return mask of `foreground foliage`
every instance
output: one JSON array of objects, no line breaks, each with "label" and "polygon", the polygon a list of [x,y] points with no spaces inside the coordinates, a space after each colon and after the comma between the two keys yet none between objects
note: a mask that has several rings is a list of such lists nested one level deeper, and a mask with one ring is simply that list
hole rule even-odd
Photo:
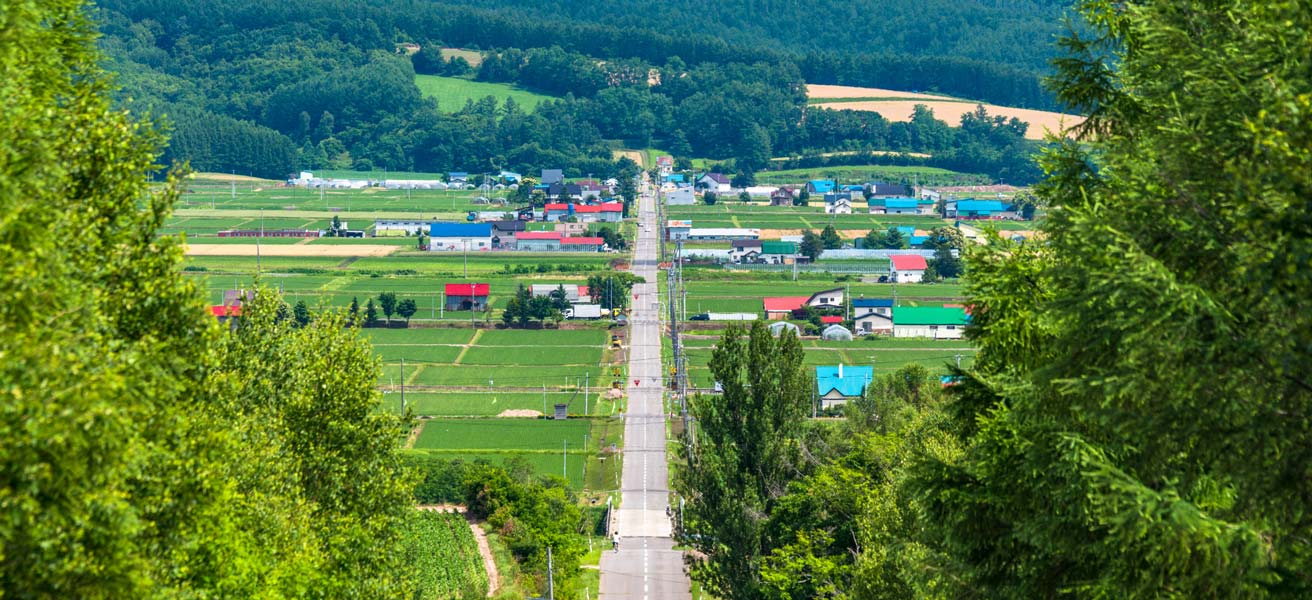
[{"label": "foreground foliage", "polygon": [[[750,546],[711,526],[698,528],[707,557],[692,572],[723,597],[996,598],[1303,598],[1312,594],[1312,513],[1312,436],[1306,409],[1312,404],[1312,320],[1307,313],[1312,246],[1312,3],[1305,1],[1254,3],[1160,0],[1140,3],[1084,2],[1096,37],[1063,42],[1072,57],[1058,63],[1057,91],[1067,101],[1091,115],[1084,144],[1066,143],[1045,156],[1049,177],[1038,195],[1050,207],[1043,243],[1015,243],[995,237],[985,247],[968,250],[966,277],[973,321],[967,333],[980,348],[973,367],[946,389],[909,370],[875,381],[842,423],[807,425],[795,464],[694,482],[685,494],[714,494],[765,473],[780,476],[788,491],[762,503],[750,494],[735,495],[709,522],[745,514]],[[751,396],[727,386],[722,402],[733,405]],[[693,460],[686,469],[695,473],[707,463]],[[759,356],[786,367],[788,358]]]},{"label": "foreground foliage", "polygon": [[411,508],[397,453],[401,419],[375,414],[377,366],[368,345],[332,316],[295,331],[285,304],[265,293],[246,306],[240,326],[228,333],[209,315],[201,293],[181,275],[182,250],[176,238],[155,236],[178,196],[176,183],[155,191],[146,185],[159,139],[150,128],[110,109],[79,1],[9,2],[0,14],[5,39],[0,56],[0,287],[0,512],[0,596],[29,598],[338,597],[400,598],[410,596],[409,567],[399,562],[399,533]]}]

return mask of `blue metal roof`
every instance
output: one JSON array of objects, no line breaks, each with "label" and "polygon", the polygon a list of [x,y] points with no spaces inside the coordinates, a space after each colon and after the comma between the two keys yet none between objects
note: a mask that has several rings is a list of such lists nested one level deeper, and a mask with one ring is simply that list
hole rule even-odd
[{"label": "blue metal roof", "polygon": [[489,237],[491,234],[491,223],[456,223],[436,222],[430,224],[430,236],[435,237]]},{"label": "blue metal roof", "polygon": [[835,182],[831,180],[810,180],[810,184],[816,193],[826,193],[834,191]]},{"label": "blue metal roof", "polygon": [[873,366],[849,366],[843,365],[842,370],[842,377],[838,375],[840,367],[836,366],[816,366],[817,392],[822,396],[834,390],[847,397],[855,397],[863,395],[866,387],[873,378]]},{"label": "blue metal roof", "polygon": [[665,181],[674,182],[684,182],[684,174],[679,174],[673,174],[665,176],[664,179]]},{"label": "blue metal roof", "polygon": [[914,199],[906,198],[891,198],[883,200],[885,208],[894,209],[918,209],[918,204]]},{"label": "blue metal roof", "polygon": [[957,202],[957,212],[979,212],[988,213],[1005,211],[1008,207],[1001,202],[994,200],[962,200]]},{"label": "blue metal roof", "polygon": [[914,232],[914,227],[910,226],[897,226],[896,230],[904,235],[911,236]]},{"label": "blue metal roof", "polygon": [[913,247],[922,246],[929,238],[929,236],[913,236],[915,235],[909,237],[909,245]]},{"label": "blue metal roof", "polygon": [[866,299],[864,298],[852,299],[852,307],[869,307],[873,308],[878,307],[893,307],[893,299],[875,298]]}]

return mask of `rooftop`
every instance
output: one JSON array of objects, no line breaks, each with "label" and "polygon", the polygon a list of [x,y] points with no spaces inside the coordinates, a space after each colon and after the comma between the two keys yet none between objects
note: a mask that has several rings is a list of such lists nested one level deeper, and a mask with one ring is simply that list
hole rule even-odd
[{"label": "rooftop", "polygon": [[489,237],[491,234],[491,225],[488,223],[463,223],[435,222],[430,225],[430,235],[433,237]]},{"label": "rooftop", "polygon": [[767,312],[789,311],[801,308],[811,297],[768,297],[763,299],[764,307]]},{"label": "rooftop", "polygon": [[486,283],[447,283],[444,288],[446,296],[470,296],[481,297],[488,296],[490,285]]},{"label": "rooftop", "polygon": [[969,321],[964,308],[932,307],[899,307],[894,310],[893,320],[895,325],[950,325],[963,326]]},{"label": "rooftop", "polygon": [[920,255],[895,255],[890,257],[893,269],[906,271],[921,270],[925,270],[928,266],[925,258]]},{"label": "rooftop", "polygon": [[873,378],[873,366],[845,366],[816,366],[817,393],[822,396],[834,390],[847,397],[855,397],[863,395],[866,387]]}]

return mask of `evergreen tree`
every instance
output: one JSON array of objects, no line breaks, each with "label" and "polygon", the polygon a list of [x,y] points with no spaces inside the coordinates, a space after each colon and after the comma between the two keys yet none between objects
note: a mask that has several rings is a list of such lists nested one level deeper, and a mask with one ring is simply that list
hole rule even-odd
[{"label": "evergreen tree", "polygon": [[833,225],[826,225],[819,236],[824,249],[838,249],[842,247],[842,240]]},{"label": "evergreen tree", "polygon": [[309,309],[305,302],[302,300],[297,302],[293,309],[293,313],[295,321],[299,327],[305,327],[310,323],[312,318]]},{"label": "evergreen tree", "polygon": [[1308,107],[1312,59],[1305,50],[1312,39],[1312,10],[1298,2],[1211,5],[1167,0],[1126,5],[1105,0],[1084,3],[1092,35],[1062,42],[1071,55],[1057,63],[1055,82],[1062,101],[1091,117],[1082,127],[1089,138],[1056,146],[1043,157],[1049,177],[1037,192],[1050,207],[1043,245],[995,239],[969,253],[970,336],[980,345],[972,376],[961,385],[948,414],[955,416],[955,436],[942,438],[911,475],[936,564],[951,569],[945,596],[1016,597],[1303,597],[1312,594],[1312,556],[1305,541],[1312,519],[1304,508],[1312,494],[1312,437],[1305,414],[1312,397],[1306,374],[1312,372],[1312,317],[1306,309],[1312,278],[1305,259],[1312,251],[1307,215],[1312,131]]},{"label": "evergreen tree", "polygon": [[364,327],[370,327],[375,326],[377,323],[378,311],[372,298],[368,299],[364,313]]}]

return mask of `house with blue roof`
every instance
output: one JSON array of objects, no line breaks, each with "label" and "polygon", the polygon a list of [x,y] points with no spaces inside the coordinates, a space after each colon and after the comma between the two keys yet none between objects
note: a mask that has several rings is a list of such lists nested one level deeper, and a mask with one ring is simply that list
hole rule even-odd
[{"label": "house with blue roof", "polygon": [[854,332],[861,335],[886,334],[891,334],[893,330],[892,316],[894,303],[892,299],[886,298],[859,298],[852,301]]},{"label": "house with blue roof", "polygon": [[837,183],[833,180],[812,180],[807,183],[806,188],[809,194],[826,194],[834,192]]},{"label": "house with blue roof", "polygon": [[433,251],[485,251],[490,249],[492,245],[492,225],[488,223],[471,223],[435,222],[430,225],[429,232],[430,236],[429,249]]},{"label": "house with blue roof", "polygon": [[924,203],[914,198],[900,197],[898,198],[871,198],[868,202],[869,214],[905,214],[912,215],[933,213],[933,203]]},{"label": "house with blue roof", "polygon": [[815,371],[816,379],[816,396],[819,406],[823,410],[841,405],[852,399],[861,398],[864,394],[873,377],[873,366],[846,366],[841,364],[836,366],[817,366]]},{"label": "house with blue roof", "polygon": [[849,192],[840,192],[836,193],[828,193],[824,194],[825,213],[830,214],[851,214],[852,196]]},{"label": "house with blue roof", "polygon": [[985,200],[963,199],[961,200],[951,200],[946,203],[947,218],[952,218],[968,220],[983,219],[1014,219],[1018,217],[1016,206],[996,200]]},{"label": "house with blue roof", "polygon": [[468,172],[448,172],[448,182],[452,184],[458,184],[462,185],[468,182]]},{"label": "house with blue roof", "polygon": [[908,243],[911,248],[922,248],[927,240],[929,239],[929,236],[922,236],[912,235],[908,237]]}]

